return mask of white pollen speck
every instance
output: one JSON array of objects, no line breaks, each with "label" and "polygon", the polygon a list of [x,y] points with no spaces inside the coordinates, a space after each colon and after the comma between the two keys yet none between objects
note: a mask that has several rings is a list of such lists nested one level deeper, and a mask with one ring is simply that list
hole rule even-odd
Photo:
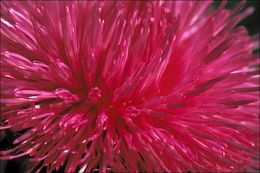
[{"label": "white pollen speck", "polygon": [[2,18],[1,17],[1,22],[8,26],[9,27],[14,28],[12,24],[11,24],[7,21]]}]

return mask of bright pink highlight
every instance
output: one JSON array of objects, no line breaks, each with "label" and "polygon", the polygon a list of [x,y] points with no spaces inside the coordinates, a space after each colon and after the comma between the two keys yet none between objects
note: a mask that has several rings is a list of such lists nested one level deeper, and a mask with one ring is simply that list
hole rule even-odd
[{"label": "bright pink highlight", "polygon": [[11,2],[3,1],[1,5],[1,125],[0,130],[4,133],[10,131],[17,133],[24,131],[13,143],[16,147],[0,152],[0,159],[13,159],[26,155],[30,157],[29,171],[39,171],[46,165],[49,173],[65,164],[65,172],[88,172],[96,170],[103,172],[109,171],[120,172],[151,172],[218,171],[257,171],[259,164],[259,56],[251,52],[259,46],[258,36],[249,36],[244,26],[236,27],[239,22],[254,11],[251,7],[240,12],[243,7],[243,1],[231,10],[224,9],[225,1],[215,10],[210,1],[122,2],[45,1]]}]

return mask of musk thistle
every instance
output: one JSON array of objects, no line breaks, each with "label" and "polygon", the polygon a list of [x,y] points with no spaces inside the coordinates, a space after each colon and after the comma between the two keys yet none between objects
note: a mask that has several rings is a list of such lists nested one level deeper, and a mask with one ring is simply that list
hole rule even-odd
[{"label": "musk thistle", "polygon": [[252,8],[243,9],[244,1],[230,10],[225,9],[225,1],[218,7],[213,9],[211,1],[154,1],[150,2],[80,1],[1,1],[1,136],[6,137],[6,132],[18,134],[12,147],[1,151],[0,159],[7,160],[25,156],[29,156],[28,172],[39,172],[44,168],[49,172],[65,167],[65,172],[89,172],[93,171],[106,172],[166,172],[255,171],[259,170],[259,62],[258,54],[253,54],[253,50],[259,47],[258,36],[249,36],[245,28],[236,24],[253,12]]}]

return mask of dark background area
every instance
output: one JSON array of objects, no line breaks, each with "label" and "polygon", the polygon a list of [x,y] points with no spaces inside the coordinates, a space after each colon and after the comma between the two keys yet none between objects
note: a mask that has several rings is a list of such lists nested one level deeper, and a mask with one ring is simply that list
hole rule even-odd
[{"label": "dark background area", "polygon": [[[259,11],[260,1],[258,0],[248,0],[245,5],[244,8],[245,9],[249,7],[254,7],[255,10],[254,13],[249,16],[239,23],[238,25],[242,25],[246,27],[248,30],[250,35],[252,35],[258,33],[259,33]],[[240,3],[240,0],[228,0],[228,2],[226,6],[226,8],[230,9],[236,5],[236,4]],[[215,0],[214,4],[212,4],[216,7],[218,7],[221,2],[220,0]]]},{"label": "dark background area", "polygon": [[[243,26],[247,27],[249,34],[252,35],[259,33],[259,5],[260,5],[258,0],[249,0],[245,5],[244,9],[251,6],[255,8],[255,9],[254,13],[239,23],[239,25],[243,25]],[[21,158],[20,158],[8,161],[0,161],[0,173],[24,173],[24,169],[25,171],[27,157],[23,157]],[[12,142],[17,136],[17,134],[12,134],[11,132],[7,132],[7,136],[3,139],[2,139],[4,135],[2,134],[4,133],[0,132],[0,150],[6,149],[12,147]],[[232,0],[232,1],[229,0],[227,5],[226,8],[231,8],[233,7],[241,1]],[[216,7],[220,4],[221,1],[215,1],[213,5]],[[64,168],[61,168],[59,172],[63,172]],[[46,171],[46,169],[45,169],[40,172],[42,173]],[[259,52],[259,49],[256,51]]]},{"label": "dark background area", "polygon": [[[242,25],[246,26],[249,31],[250,36],[251,35],[254,34],[259,33],[259,8],[260,4],[259,3],[260,1],[256,0],[250,0],[252,1],[248,1],[245,6],[246,8],[251,6],[255,8],[255,10],[253,14],[245,19],[241,22],[239,23]],[[236,4],[232,1],[228,4],[232,5]]]}]

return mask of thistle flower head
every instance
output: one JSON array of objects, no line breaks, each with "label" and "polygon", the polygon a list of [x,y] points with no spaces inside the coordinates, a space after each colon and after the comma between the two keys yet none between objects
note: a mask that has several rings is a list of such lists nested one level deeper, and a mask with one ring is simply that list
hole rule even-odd
[{"label": "thistle flower head", "polygon": [[8,2],[4,1],[1,6],[1,133],[11,132],[19,134],[13,142],[13,147],[1,152],[0,159],[13,159],[24,156],[29,156],[28,171],[39,171],[46,166],[48,172],[59,170],[61,166],[65,165],[65,172],[88,172],[97,170],[101,172],[161,172],[206,171],[253,171],[259,169],[259,59],[252,52],[258,45],[258,36],[249,36],[244,26],[237,27],[238,22],[253,12],[252,8],[243,9],[243,2],[230,10],[225,9],[225,1],[215,10],[210,1],[185,1],[121,2],[45,1]]}]

